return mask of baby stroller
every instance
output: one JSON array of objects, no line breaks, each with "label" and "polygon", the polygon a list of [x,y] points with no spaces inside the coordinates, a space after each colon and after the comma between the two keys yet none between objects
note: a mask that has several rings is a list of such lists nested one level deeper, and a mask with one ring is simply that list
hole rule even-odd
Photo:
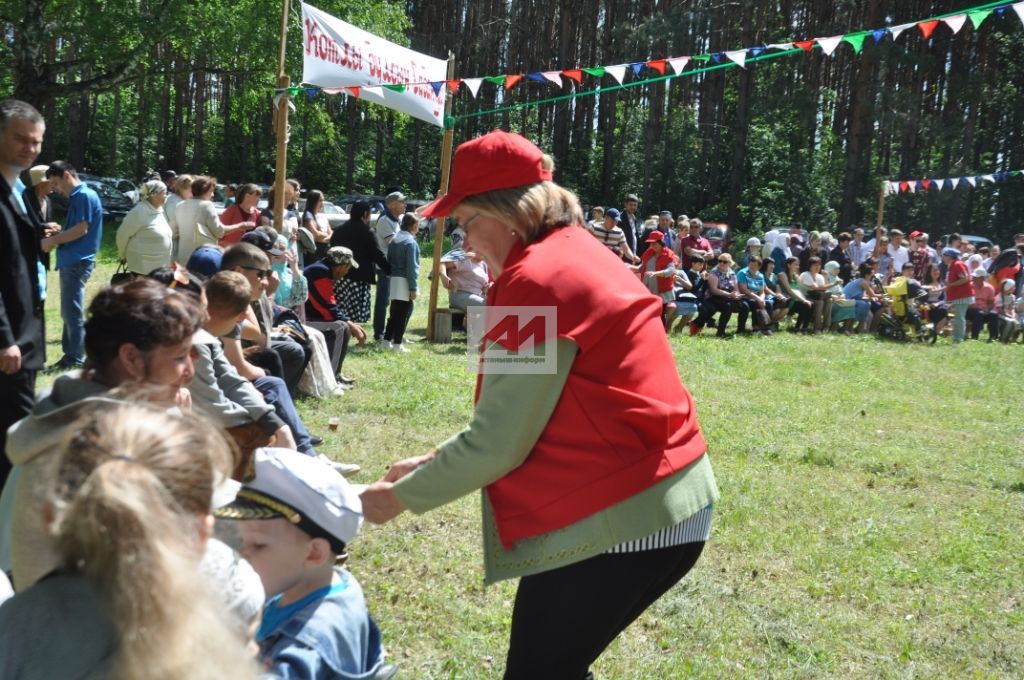
[{"label": "baby stroller", "polygon": [[937,335],[931,323],[923,323],[918,308],[919,301],[927,297],[927,292],[916,280],[898,276],[885,290],[892,300],[891,312],[883,315],[880,320],[878,331],[880,338],[904,342],[914,341],[931,344],[936,343]]}]

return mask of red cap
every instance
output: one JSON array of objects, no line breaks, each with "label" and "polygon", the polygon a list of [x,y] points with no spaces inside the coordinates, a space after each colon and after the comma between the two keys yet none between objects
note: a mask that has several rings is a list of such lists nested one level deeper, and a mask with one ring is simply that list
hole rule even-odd
[{"label": "red cap", "polygon": [[505,189],[528,185],[552,179],[552,172],[543,168],[543,152],[534,144],[518,134],[497,130],[462,144],[456,149],[453,168],[448,192],[422,208],[419,213],[427,217],[443,217],[448,215],[453,207],[469,196],[500,189]]},{"label": "red cap", "polygon": [[910,240],[915,240],[919,237],[923,235],[923,232],[915,230],[916,231],[912,231],[909,235]]},{"label": "red cap", "polygon": [[646,243],[664,243],[664,233],[658,230],[655,230],[651,232],[646,240]]}]

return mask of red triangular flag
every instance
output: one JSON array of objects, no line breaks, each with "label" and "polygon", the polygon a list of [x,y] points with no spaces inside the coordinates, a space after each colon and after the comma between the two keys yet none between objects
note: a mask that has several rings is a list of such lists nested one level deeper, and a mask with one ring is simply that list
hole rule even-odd
[{"label": "red triangular flag", "polygon": [[650,68],[658,72],[659,74],[664,75],[665,73],[667,63],[665,59],[658,59],[646,62],[646,65]]},{"label": "red triangular flag", "polygon": [[940,21],[936,20],[931,20],[918,23],[918,27],[920,30],[924,38],[926,39],[930,38],[934,30]]},{"label": "red triangular flag", "polygon": [[909,190],[909,186],[908,182],[904,181],[901,181],[899,187],[900,185],[900,191],[905,193]]},{"label": "red triangular flag", "polygon": [[573,80],[579,84],[582,84],[582,80],[583,74],[582,70],[578,69],[563,70],[561,74]]},{"label": "red triangular flag", "polygon": [[813,40],[805,40],[807,41],[796,42],[792,43],[797,47],[808,52],[812,51],[815,41]]},{"label": "red triangular flag", "polygon": [[360,95],[360,88],[358,87],[345,87],[345,89],[349,91],[353,95],[358,98]]},{"label": "red triangular flag", "polygon": [[926,190],[930,190],[931,180],[927,179],[923,179],[921,182],[923,187]]},{"label": "red triangular flag", "polygon": [[506,76],[504,83],[505,89],[509,90],[525,77],[521,74],[511,74]]},{"label": "red triangular flag", "polygon": [[451,93],[455,94],[459,88],[460,84],[461,84],[461,80],[447,80],[446,83]]}]

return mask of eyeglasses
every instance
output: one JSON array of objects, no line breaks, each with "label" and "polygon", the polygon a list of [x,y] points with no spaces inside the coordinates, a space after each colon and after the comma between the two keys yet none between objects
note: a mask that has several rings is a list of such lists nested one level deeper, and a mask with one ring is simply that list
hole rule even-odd
[{"label": "eyeglasses", "polygon": [[268,279],[272,272],[272,269],[263,269],[256,267],[247,266],[241,265],[241,268],[244,269],[256,272],[256,275],[259,280],[264,280]]},{"label": "eyeglasses", "polygon": [[728,259],[722,258],[717,260],[718,263],[728,263],[731,261]]},{"label": "eyeglasses", "polygon": [[460,225],[464,231],[468,232],[469,225],[475,220],[481,216],[481,213],[478,212],[469,218],[464,222]]}]

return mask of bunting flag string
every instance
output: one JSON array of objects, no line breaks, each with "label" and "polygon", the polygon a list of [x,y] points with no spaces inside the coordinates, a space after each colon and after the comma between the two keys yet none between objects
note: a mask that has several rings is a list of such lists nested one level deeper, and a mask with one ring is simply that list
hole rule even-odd
[{"label": "bunting flag string", "polygon": [[[746,67],[753,61],[820,49],[825,56],[833,57],[845,42],[855,54],[860,54],[869,35],[877,45],[889,35],[894,41],[914,27],[923,39],[930,40],[941,25],[956,36],[969,20],[976,31],[991,14],[1003,15],[1011,8],[1024,24],[1024,0],[1016,2],[1001,0],[943,15],[897,25],[803,40],[759,45],[742,49],[705,54],[643,60],[608,66],[581,67],[526,73],[495,75],[435,82],[371,83],[358,87],[324,89],[302,85],[275,89],[275,100],[285,93],[295,97],[304,92],[312,99],[320,91],[330,94],[344,93],[359,97],[361,90],[373,92],[385,89],[401,92],[412,86],[430,86],[438,95],[444,86],[454,95],[463,83],[473,99],[477,97],[482,83],[486,81],[508,92],[522,81],[561,88],[583,84],[584,75],[599,79],[608,74],[616,81],[617,86],[593,89],[589,92],[578,92],[572,95],[524,103],[530,106],[626,87],[626,72],[632,72],[634,78],[640,79],[645,69],[658,76],[629,82],[628,86],[640,85],[685,75],[691,76],[721,67]],[[476,113],[457,117],[464,118],[481,114]],[[523,107],[515,105],[500,110]]]},{"label": "bunting flag string", "polygon": [[898,180],[885,182],[886,194],[890,195],[912,193],[919,193],[933,191],[954,190],[962,186],[968,186],[974,188],[981,182],[993,183],[1002,182],[1012,178],[1024,175],[1024,170],[1011,170],[1013,171],[998,172],[973,176],[937,179]]}]

